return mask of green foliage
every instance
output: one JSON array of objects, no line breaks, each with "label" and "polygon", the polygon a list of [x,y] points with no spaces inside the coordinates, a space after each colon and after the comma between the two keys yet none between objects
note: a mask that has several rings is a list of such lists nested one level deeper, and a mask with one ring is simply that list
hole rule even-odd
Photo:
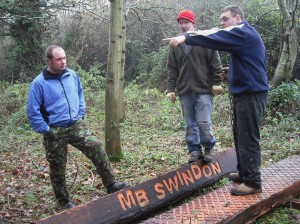
[{"label": "green foliage", "polygon": [[7,19],[2,19],[7,22],[1,24],[1,29],[6,31],[6,36],[11,35],[7,38],[5,49],[7,50],[4,55],[0,54],[5,59],[10,58],[4,63],[5,68],[2,68],[5,72],[2,78],[13,83],[27,82],[33,79],[40,70],[43,65],[43,41],[46,42],[51,35],[45,33],[45,31],[53,27],[56,16],[51,15],[52,12],[46,8],[48,0],[18,0],[10,1],[6,0],[0,2],[0,12]]},{"label": "green foliage", "polygon": [[105,88],[106,80],[105,73],[105,69],[102,64],[96,64],[90,68],[89,71],[85,71],[79,66],[77,66],[77,71],[79,75],[82,82],[82,84],[86,92],[92,91],[90,92],[92,92],[96,90],[104,90]]},{"label": "green foliage", "polygon": [[136,80],[138,84],[139,84],[145,87],[152,88],[157,87],[163,89],[164,86],[163,81],[166,79],[167,75],[167,71],[166,67],[167,57],[169,50],[169,46],[163,46],[157,51],[150,52],[149,54],[145,54],[139,61],[138,66],[139,75]]},{"label": "green foliage", "polygon": [[[104,66],[100,64],[95,64],[95,65],[91,67],[89,71],[87,71],[83,70],[80,66],[77,66],[77,71],[80,77],[84,90],[84,92],[86,104],[93,106],[97,106],[95,113],[96,114],[100,113],[101,115],[101,110],[98,109],[103,108],[104,108],[104,103],[105,99],[104,98],[103,91],[105,90],[106,80]],[[98,93],[98,97],[94,97],[97,95]],[[93,108],[87,108],[89,110]]]},{"label": "green foliage", "polygon": [[[0,82],[0,86],[2,94],[0,96],[0,102],[2,102],[0,105],[0,129],[1,131],[4,127],[7,129],[21,127],[19,126],[24,125],[28,122],[26,121],[27,117],[25,113],[25,109],[24,105],[26,104],[29,86],[28,84],[23,84],[9,85],[8,83],[4,82]],[[12,118],[14,121],[11,127],[8,125],[11,121]]]},{"label": "green foliage", "polygon": [[300,113],[300,81],[296,80],[295,82],[285,83],[284,83],[277,87],[271,90],[269,96],[269,108],[271,115],[276,116],[274,117],[278,118],[282,115],[294,114],[295,115],[300,119],[299,115]]},{"label": "green foliage", "polygon": [[266,1],[256,0],[248,1],[244,7],[243,6],[246,16],[246,20],[252,25],[253,25],[260,34],[263,40],[266,47],[267,59],[267,66],[268,74],[272,77],[275,71],[278,61],[278,57],[280,50],[281,35],[278,35],[282,32],[281,29],[281,16],[278,10],[277,5],[277,0]]},{"label": "green foliage", "polygon": [[280,208],[274,211],[270,212],[256,222],[253,223],[255,224],[294,224],[299,223],[299,221],[300,211],[295,209],[287,208],[286,208],[282,206]]}]

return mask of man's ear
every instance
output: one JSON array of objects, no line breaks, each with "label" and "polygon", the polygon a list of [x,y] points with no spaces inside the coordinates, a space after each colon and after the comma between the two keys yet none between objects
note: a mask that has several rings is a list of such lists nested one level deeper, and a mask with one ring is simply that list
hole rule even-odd
[{"label": "man's ear", "polygon": [[47,58],[46,57],[46,62],[48,65],[51,64],[51,59]]}]

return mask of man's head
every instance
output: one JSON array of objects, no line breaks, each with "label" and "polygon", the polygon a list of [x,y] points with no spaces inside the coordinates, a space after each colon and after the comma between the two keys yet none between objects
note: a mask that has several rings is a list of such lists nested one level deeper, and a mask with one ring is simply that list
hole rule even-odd
[{"label": "man's head", "polygon": [[184,33],[188,31],[193,31],[194,29],[194,24],[196,23],[195,18],[195,17],[194,13],[190,10],[182,10],[178,15],[177,17],[178,25],[181,31]]},{"label": "man's head", "polygon": [[220,25],[224,28],[231,26],[237,25],[244,20],[244,14],[243,10],[237,7],[233,6],[227,6],[221,10],[220,21]]},{"label": "man's head", "polygon": [[60,74],[66,67],[66,56],[65,52],[62,47],[61,47],[57,45],[50,45],[47,49],[45,53],[45,55],[47,62],[48,67],[47,70],[52,73],[55,74]]}]

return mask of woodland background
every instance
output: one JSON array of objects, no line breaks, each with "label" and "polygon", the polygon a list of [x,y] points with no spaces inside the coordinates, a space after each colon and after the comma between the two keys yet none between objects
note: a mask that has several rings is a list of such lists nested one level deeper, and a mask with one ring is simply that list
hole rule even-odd
[{"label": "woodland background", "polygon": [[[33,223],[37,220],[59,212],[50,186],[47,162],[39,134],[33,132],[29,125],[25,111],[29,84],[45,65],[43,53],[46,47],[53,43],[59,44],[66,50],[68,67],[77,70],[84,85],[87,108],[86,121],[100,139],[104,140],[105,124],[105,94],[110,38],[110,1],[102,0],[95,1],[87,0],[74,1],[64,0],[1,0],[0,5],[0,102],[0,223]],[[206,29],[219,26],[219,12],[225,6],[234,4],[243,8],[248,22],[258,30],[262,37],[267,49],[267,66],[269,81],[273,79],[282,49],[283,41],[288,38],[284,31],[283,18],[278,6],[279,0],[242,0],[180,1],[129,0],[123,2],[126,21],[125,56],[124,76],[125,82],[125,115],[120,124],[123,159],[113,162],[114,171],[120,181],[128,181],[132,186],[174,169],[186,162],[188,157],[184,140],[184,132],[179,103],[173,105],[164,95],[167,74],[165,65],[169,48],[161,39],[179,34],[176,17],[181,9],[191,9],[196,13],[197,28]],[[282,84],[271,88],[268,110],[261,127],[263,167],[292,155],[300,154],[300,64],[297,56],[293,69]],[[70,147],[67,176],[68,184],[75,203],[81,204],[105,195],[105,190],[91,163],[77,150]],[[230,104],[227,84],[223,83],[225,94],[214,97],[214,108],[212,118],[214,132],[218,140],[216,151],[233,146],[231,131]],[[256,223],[299,223],[299,211],[284,206],[257,220]],[[299,14],[298,1],[287,0],[284,2],[296,4],[296,10],[291,13],[295,22],[296,33],[299,37]],[[211,187],[199,190],[197,196],[229,182],[225,178]],[[220,51],[223,66],[228,66],[228,54]]]}]

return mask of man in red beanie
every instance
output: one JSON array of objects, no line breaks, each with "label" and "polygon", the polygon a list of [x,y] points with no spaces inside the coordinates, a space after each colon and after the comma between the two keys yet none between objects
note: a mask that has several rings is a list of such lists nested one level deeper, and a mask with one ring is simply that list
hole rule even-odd
[{"label": "man in red beanie", "polygon": [[[171,48],[169,52],[167,66],[168,73],[167,86],[167,96],[174,104],[176,100],[175,90],[179,97],[182,109],[183,117],[185,124],[186,137],[187,148],[190,154],[189,163],[195,162],[200,159],[210,163],[213,160],[212,151],[215,145],[216,140],[212,133],[211,121],[212,103],[212,96],[223,92],[221,85],[222,78],[220,74],[221,64],[219,55],[217,51],[196,46],[191,46],[184,43],[175,48]],[[196,22],[194,13],[190,10],[182,10],[177,17],[178,25],[182,33],[190,31],[194,31],[194,26]],[[204,156],[202,149],[204,149]]]}]

